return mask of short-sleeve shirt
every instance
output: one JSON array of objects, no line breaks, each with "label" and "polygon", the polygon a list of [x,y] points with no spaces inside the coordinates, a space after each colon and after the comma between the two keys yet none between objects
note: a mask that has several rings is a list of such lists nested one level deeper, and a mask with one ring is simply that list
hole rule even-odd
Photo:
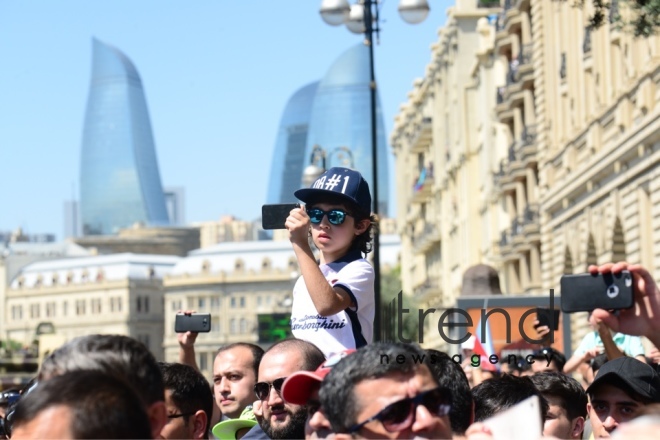
[{"label": "short-sleeve shirt", "polygon": [[342,259],[326,264],[320,265],[320,269],[326,279],[332,287],[338,287],[346,291],[351,298],[354,306],[330,316],[321,316],[317,311],[306,287],[303,277],[299,277],[294,287],[291,321],[292,332],[295,337],[315,344],[327,356],[350,348],[357,349],[373,341],[373,323],[375,312],[374,287],[374,269],[358,250],[348,252]]},{"label": "short-sleeve shirt", "polygon": [[[613,340],[615,344],[622,352],[628,356],[634,357],[639,355],[644,356],[645,352],[640,336],[632,336],[617,332],[612,335]],[[603,346],[602,339],[597,331],[592,331],[585,336],[575,351],[575,354],[582,355],[587,351],[598,346]]]}]

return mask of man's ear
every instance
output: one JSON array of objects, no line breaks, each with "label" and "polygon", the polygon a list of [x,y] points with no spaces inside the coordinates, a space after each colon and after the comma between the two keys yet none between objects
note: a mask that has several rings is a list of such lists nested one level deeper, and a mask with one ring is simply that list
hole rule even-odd
[{"label": "man's ear", "polygon": [[158,401],[148,406],[147,413],[149,420],[151,426],[152,438],[158,438],[162,429],[167,422],[167,409],[164,401]]},{"label": "man's ear", "polygon": [[581,439],[584,428],[585,420],[583,417],[578,417],[574,420],[571,432],[571,438],[576,439]]},{"label": "man's ear", "polygon": [[207,438],[207,425],[208,419],[206,413],[202,410],[198,410],[193,416],[193,438],[198,439],[203,439]]}]

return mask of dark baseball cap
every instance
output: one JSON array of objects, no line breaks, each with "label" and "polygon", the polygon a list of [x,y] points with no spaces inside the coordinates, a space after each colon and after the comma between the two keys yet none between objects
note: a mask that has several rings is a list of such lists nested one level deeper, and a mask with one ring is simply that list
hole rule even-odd
[{"label": "dark baseball cap", "polygon": [[295,197],[307,204],[320,201],[325,197],[331,197],[345,201],[359,209],[361,214],[368,216],[371,212],[371,207],[372,201],[368,184],[358,171],[346,168],[334,167],[328,170],[315,180],[311,187],[300,189],[294,192]]},{"label": "dark baseball cap", "polygon": [[599,369],[595,378],[591,385],[585,390],[588,394],[593,393],[598,386],[605,384],[610,384],[616,386],[617,383],[624,384],[634,392],[640,396],[653,402],[660,403],[660,377],[654,368],[647,364],[637,359],[630,357],[621,357],[616,359],[608,361]]}]

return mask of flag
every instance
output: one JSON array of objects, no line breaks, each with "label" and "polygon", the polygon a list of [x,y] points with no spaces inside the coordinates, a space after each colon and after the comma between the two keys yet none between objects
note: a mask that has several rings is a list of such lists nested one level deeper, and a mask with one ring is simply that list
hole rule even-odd
[{"label": "flag", "polygon": [[[499,371],[499,364],[493,364],[489,361],[489,357],[495,353],[490,328],[490,324],[487,319],[484,324],[486,329],[482,329],[482,320],[480,319],[475,330],[475,338],[474,353],[480,355],[481,359],[481,369],[488,371]],[[484,335],[483,340],[482,339],[482,334]]]}]

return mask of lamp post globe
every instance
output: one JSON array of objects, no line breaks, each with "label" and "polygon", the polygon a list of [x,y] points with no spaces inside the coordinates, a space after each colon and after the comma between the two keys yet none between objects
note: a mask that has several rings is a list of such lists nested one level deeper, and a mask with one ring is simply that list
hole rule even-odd
[{"label": "lamp post globe", "polygon": [[310,164],[305,168],[303,172],[302,179],[303,187],[308,188],[327,170],[319,166],[314,164]]},{"label": "lamp post globe", "polygon": [[350,11],[350,6],[347,0],[323,0],[320,9],[320,14],[324,22],[332,26],[337,26],[343,24],[348,20]]},{"label": "lamp post globe", "polygon": [[427,0],[401,0],[398,8],[401,18],[406,22],[410,24],[417,24],[423,22],[428,16],[430,9]]},{"label": "lamp post globe", "polygon": [[350,10],[349,17],[345,24],[348,30],[356,34],[363,34],[366,32],[365,17],[365,10],[364,5],[360,3],[355,4],[351,5]]}]

